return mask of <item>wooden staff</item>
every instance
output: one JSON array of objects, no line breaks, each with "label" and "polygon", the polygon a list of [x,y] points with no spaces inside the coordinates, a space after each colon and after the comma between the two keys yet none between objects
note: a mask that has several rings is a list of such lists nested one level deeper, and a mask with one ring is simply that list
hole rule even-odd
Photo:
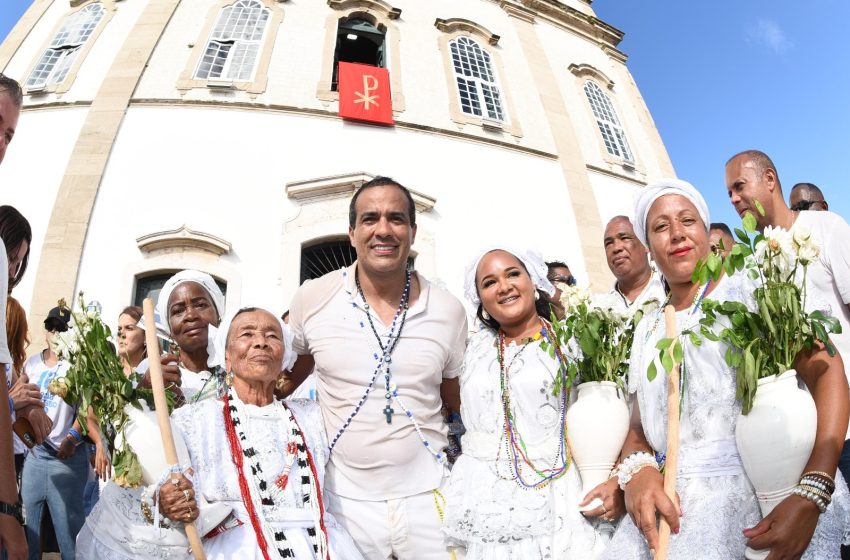
[{"label": "wooden staff", "polygon": [[[159,358],[160,350],[157,334],[153,301],[147,297],[143,302],[146,340],[148,351],[151,383],[158,422],[161,434],[166,461],[170,465],[179,464],[170,421],[161,365]],[[206,558],[197,529],[193,523],[186,523],[184,528],[195,560],[205,560]]]},{"label": "wooden staff", "polygon": [[[673,356],[674,341],[668,350],[673,360],[673,370],[668,374],[667,423],[667,439],[664,481],[664,492],[672,502],[676,504],[676,479],[678,464],[679,438],[679,413],[681,396],[679,389],[680,365]],[[671,530],[669,525],[663,516],[659,528],[659,545],[655,555],[655,560],[667,560]],[[675,309],[672,305],[667,305],[664,312],[667,337],[675,339],[677,332]]]}]

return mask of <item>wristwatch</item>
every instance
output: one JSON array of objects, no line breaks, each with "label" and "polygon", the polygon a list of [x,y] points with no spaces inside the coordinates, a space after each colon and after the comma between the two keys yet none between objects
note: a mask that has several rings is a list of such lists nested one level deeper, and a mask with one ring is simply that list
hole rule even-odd
[{"label": "wristwatch", "polygon": [[6,502],[0,501],[0,514],[8,515],[13,517],[22,525],[24,525],[24,521],[22,513],[22,506],[18,503],[13,504]]}]

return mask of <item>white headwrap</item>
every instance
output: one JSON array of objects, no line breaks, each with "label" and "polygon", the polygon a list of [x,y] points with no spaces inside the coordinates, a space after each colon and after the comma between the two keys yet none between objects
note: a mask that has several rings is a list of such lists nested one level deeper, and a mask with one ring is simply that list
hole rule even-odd
[{"label": "white headwrap", "polygon": [[297,354],[293,348],[294,334],[288,325],[281,320],[275,313],[262,306],[243,305],[237,310],[228,314],[222,321],[215,333],[213,345],[213,350],[209,352],[208,365],[212,368],[218,366],[225,367],[225,352],[230,329],[233,321],[235,317],[246,309],[254,308],[260,310],[266,311],[277,319],[281,327],[283,335],[284,350],[282,366],[282,370],[290,370],[294,364],[297,358]]},{"label": "white headwrap", "polygon": [[476,287],[476,274],[479,263],[486,254],[496,250],[501,250],[511,254],[521,261],[527,270],[535,287],[550,295],[555,294],[555,287],[547,278],[548,268],[541,255],[535,251],[529,250],[524,251],[515,249],[505,245],[494,245],[480,252],[466,269],[464,288],[464,295],[475,307],[481,302]]},{"label": "white headwrap", "polygon": [[704,224],[707,232],[710,225],[709,212],[708,207],[703,197],[695,187],[686,181],[671,178],[656,181],[638,190],[635,197],[634,230],[636,235],[646,248],[650,248],[647,239],[647,217],[652,204],[660,197],[673,194],[683,196],[691,201],[696,208]]},{"label": "white headwrap", "polygon": [[220,319],[224,314],[224,296],[215,281],[209,274],[195,270],[184,270],[177,273],[167,280],[159,294],[156,306],[156,312],[163,325],[170,334],[170,326],[168,308],[168,301],[172,293],[177,286],[186,282],[194,282],[202,286],[209,295]]}]

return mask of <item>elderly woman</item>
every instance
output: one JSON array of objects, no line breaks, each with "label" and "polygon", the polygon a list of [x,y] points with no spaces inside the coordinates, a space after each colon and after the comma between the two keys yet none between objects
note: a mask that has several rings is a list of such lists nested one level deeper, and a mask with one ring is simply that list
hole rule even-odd
[{"label": "elderly woman", "polygon": [[485,328],[469,341],[460,378],[461,413],[466,429],[462,453],[453,468],[445,495],[447,507],[443,531],[451,544],[465,549],[466,559],[594,558],[604,545],[590,523],[579,513],[581,482],[567,450],[565,415],[568,398],[565,387],[553,396],[553,387],[565,358],[559,351],[552,357],[540,344],[553,339],[547,297],[555,291],[546,278],[546,265],[537,255],[494,248],[475,259],[467,271],[466,296],[477,308],[477,316]]},{"label": "elderly woman", "polygon": [[[176,274],[167,281],[160,292],[157,307],[157,314],[164,322],[163,328],[180,350],[178,354],[164,354],[161,359],[165,384],[178,396],[178,405],[181,400],[195,402],[210,397],[217,397],[223,384],[217,370],[208,366],[208,342],[215,337],[215,328],[224,312],[224,296],[212,277],[200,271],[186,270]],[[121,560],[158,558],[184,558],[188,544],[184,532],[174,529],[154,527],[142,508],[142,488],[125,489],[110,481],[106,486],[99,501],[89,516],[77,539],[77,559]],[[150,375],[146,362],[142,361],[135,370],[145,372],[138,383],[150,386]]]},{"label": "elderly woman", "polygon": [[308,400],[281,401],[274,398],[274,388],[285,366],[291,366],[295,356],[288,341],[284,341],[284,325],[273,313],[249,306],[240,310],[222,325],[217,337],[216,349],[223,349],[229,388],[221,400],[207,400],[175,411],[172,417],[176,430],[187,444],[194,474],[191,482],[181,475],[175,475],[160,488],[161,509],[170,519],[182,522],[194,520],[198,514],[194,492],[200,492],[208,502],[223,502],[233,508],[235,519],[227,522],[203,544],[208,559],[330,558],[336,559],[356,559],[361,557],[352,540],[331,515],[325,512],[322,491],[327,453],[327,442],[318,405]]},{"label": "elderly woman", "polygon": [[[747,545],[757,549],[771,548],[770,559],[802,558],[813,559],[839,558],[839,545],[850,529],[850,511],[846,486],[839,474],[831,504],[822,514],[817,504],[796,494],[785,499],[762,521],[756,496],[742,466],[734,435],[742,404],[736,398],[736,371],[723,359],[728,348],[722,343],[704,339],[698,347],[684,336],[684,383],[679,440],[679,466],[677,474],[678,507],[664,495],[662,478],[651,452],[666,450],[666,379],[662,374],[649,381],[646,369],[657,357],[656,344],[660,339],[675,336],[697,324],[703,316],[700,304],[706,295],[717,301],[735,301],[751,305],[753,282],[744,274],[736,274],[705,285],[695,284],[691,276],[698,262],[709,257],[708,208],[700,193],[686,181],[668,180],[642,188],[636,201],[635,232],[651,253],[669,287],[669,303],[675,307],[679,333],[667,333],[661,310],[638,323],[630,365],[629,390],[637,393],[630,432],[623,449],[624,463],[619,474],[630,518],[624,519],[605,554],[605,559],[649,559],[658,542],[656,514],[666,518],[672,529],[669,559],[712,559],[742,558]],[[796,370],[811,392],[818,409],[818,434],[805,472],[835,473],[848,416],[847,388],[840,357],[831,358],[823,347],[797,357]]]}]

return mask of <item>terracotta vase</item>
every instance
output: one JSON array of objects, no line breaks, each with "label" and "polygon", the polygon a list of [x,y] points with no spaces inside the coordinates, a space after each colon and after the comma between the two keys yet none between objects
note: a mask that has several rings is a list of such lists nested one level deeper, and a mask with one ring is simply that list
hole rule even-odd
[{"label": "terracotta vase", "polygon": [[[125,427],[126,442],[136,454],[141,465],[143,484],[148,485],[157,483],[169,465],[165,458],[156,412],[149,409],[146,403],[142,402],[142,410],[138,409],[129,404],[124,408],[130,420]],[[232,508],[224,504],[207,502],[201,493],[196,493],[195,498],[198,505],[199,516],[195,523],[199,533],[203,536],[216,527],[231,514]],[[189,454],[186,445],[172,424],[172,431],[180,465],[190,466]]]},{"label": "terracotta vase", "polygon": [[[577,386],[578,394],[576,402],[571,405],[567,413],[567,423],[572,457],[579,471],[582,482],[582,498],[595,487],[607,480],[624,444],[629,426],[629,410],[622,392],[614,382],[586,382]],[[601,503],[600,499],[595,499],[581,510],[586,511],[599,507]]]},{"label": "terracotta vase", "polygon": [[[746,472],[756,492],[762,514],[766,516],[783,500],[789,496],[799,481],[814,446],[817,424],[817,413],[814,400],[806,389],[799,387],[795,370],[790,370],[778,376],[774,375],[759,380],[752,408],[748,415],[739,416],[736,427],[736,443]],[[744,556],[750,560],[761,560],[767,557],[769,550],[756,551],[748,548]]]}]

